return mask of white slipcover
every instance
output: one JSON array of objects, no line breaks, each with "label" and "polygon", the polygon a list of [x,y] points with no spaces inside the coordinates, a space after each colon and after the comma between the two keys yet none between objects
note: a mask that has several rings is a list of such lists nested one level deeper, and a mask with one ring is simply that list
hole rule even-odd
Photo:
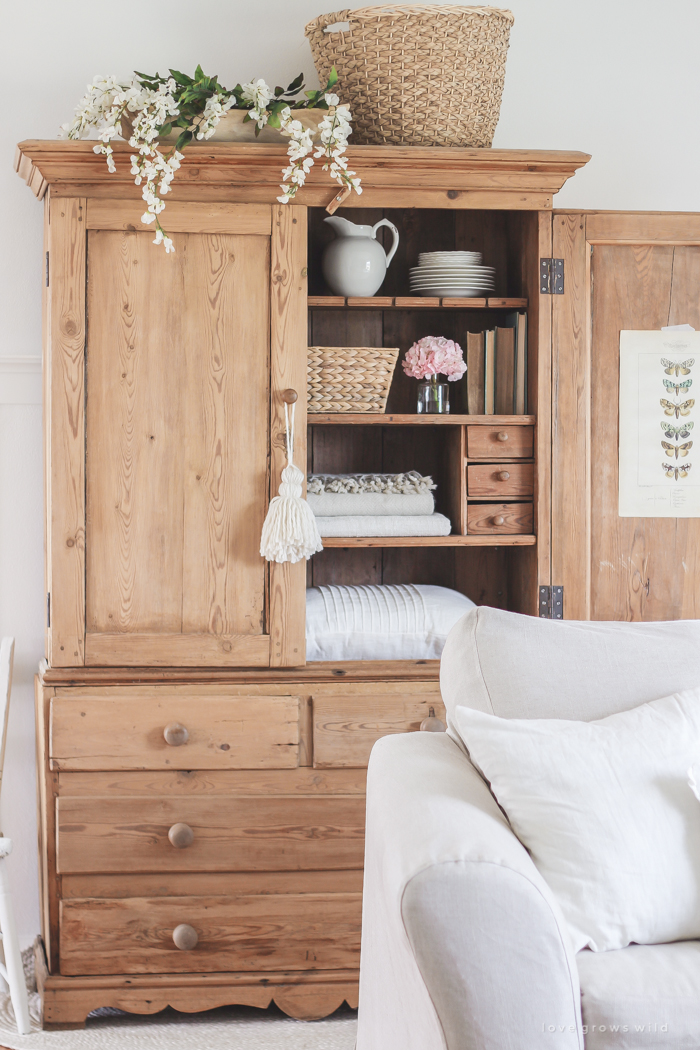
[{"label": "white slipcover", "polygon": [[[383,738],[373,749],[368,775],[367,828],[359,1022],[357,1050],[540,1050],[551,1045],[559,1050],[635,1050],[639,1047],[700,1047],[700,968],[697,964],[697,942],[574,955],[559,908],[524,848],[514,836],[488,788],[461,749],[449,736],[409,734]],[[461,618],[448,637],[441,663],[441,686],[449,720],[459,703],[505,717],[597,719],[700,684],[700,621],[639,624],[547,621],[481,607]],[[628,1034],[608,1032],[608,1023],[644,1025],[677,1008],[676,1030]],[[631,1020],[615,1020],[619,1003]],[[582,989],[586,1032],[582,1023],[579,972]]]}]

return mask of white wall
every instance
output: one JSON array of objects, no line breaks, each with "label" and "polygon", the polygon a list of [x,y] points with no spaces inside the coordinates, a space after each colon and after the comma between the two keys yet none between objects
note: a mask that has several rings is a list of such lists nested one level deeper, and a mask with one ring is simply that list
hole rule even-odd
[{"label": "white wall", "polygon": [[[494,145],[501,147],[579,149],[593,154],[593,161],[566,186],[556,201],[557,206],[612,209],[700,210],[700,79],[697,74],[700,2],[693,0],[511,0],[515,17],[501,119]],[[2,22],[4,94],[0,142],[0,317],[0,357],[40,355],[40,294],[42,275],[42,208],[12,170],[14,144],[23,138],[53,138],[94,74],[165,70],[168,65],[191,71],[198,62],[230,84],[257,76],[287,84],[302,68],[313,79],[313,67],[303,25],[322,11],[341,8],[322,0],[172,0],[166,5],[155,0],[28,0],[4,5]],[[16,395],[16,381],[0,370],[0,632],[17,635],[17,670],[3,811],[3,830],[17,840],[10,873],[19,899],[19,926],[24,940],[29,941],[39,927],[35,883],[34,783],[32,748],[32,674],[42,654],[43,616],[40,411],[38,404],[4,404]]]}]

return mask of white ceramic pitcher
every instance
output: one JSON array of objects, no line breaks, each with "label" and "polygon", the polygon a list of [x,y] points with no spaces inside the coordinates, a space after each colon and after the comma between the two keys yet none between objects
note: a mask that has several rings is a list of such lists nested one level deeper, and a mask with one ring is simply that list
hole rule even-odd
[{"label": "white ceramic pitcher", "polygon": [[[397,229],[388,219],[382,219],[373,226],[356,224],[342,217],[332,216],[324,219],[335,231],[336,239],[327,246],[322,256],[322,271],[326,282],[334,294],[349,297],[371,297],[377,292],[381,285],[399,244],[399,234]],[[376,238],[377,230],[386,225],[393,233],[393,242],[390,250],[387,254]]]}]

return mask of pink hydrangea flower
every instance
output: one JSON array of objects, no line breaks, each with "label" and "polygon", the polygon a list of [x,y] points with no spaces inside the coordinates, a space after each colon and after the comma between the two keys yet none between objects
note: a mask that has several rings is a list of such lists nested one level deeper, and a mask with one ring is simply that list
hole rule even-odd
[{"label": "pink hydrangea flower", "polygon": [[459,380],[467,370],[460,345],[454,341],[441,337],[427,336],[414,343],[406,353],[403,363],[404,372],[409,376],[418,379],[424,379],[434,375],[441,374],[445,375],[449,381]]}]

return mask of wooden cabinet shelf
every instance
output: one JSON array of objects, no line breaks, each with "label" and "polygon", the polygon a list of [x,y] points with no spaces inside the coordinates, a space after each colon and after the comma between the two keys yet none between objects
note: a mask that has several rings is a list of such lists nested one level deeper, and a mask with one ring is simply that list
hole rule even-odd
[{"label": "wooden cabinet shelf", "polygon": [[415,309],[526,309],[528,305],[528,298],[504,298],[500,297],[478,298],[408,297],[379,296],[359,298],[348,298],[340,296],[308,296],[308,307],[341,308]]},{"label": "wooden cabinet shelf", "polygon": [[327,537],[322,540],[324,548],[358,548],[363,547],[378,548],[401,547],[424,547],[531,546],[536,544],[536,535],[456,535],[429,537]]},{"label": "wooden cabinet shelf", "polygon": [[399,425],[403,426],[410,425],[465,425],[484,424],[496,427],[520,425],[534,425],[537,418],[533,415],[513,415],[509,416],[491,415],[471,415],[455,414],[435,415],[364,413],[313,413],[309,412],[307,419],[309,425],[375,425],[384,426]]}]

